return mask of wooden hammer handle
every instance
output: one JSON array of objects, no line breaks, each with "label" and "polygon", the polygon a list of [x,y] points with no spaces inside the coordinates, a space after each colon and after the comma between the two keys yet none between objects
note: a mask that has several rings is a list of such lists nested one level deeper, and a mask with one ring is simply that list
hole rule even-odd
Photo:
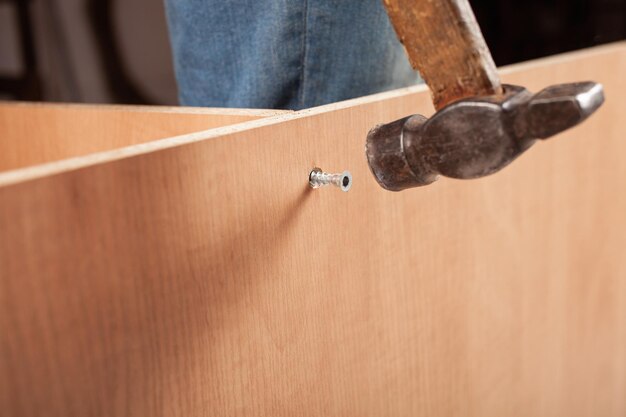
[{"label": "wooden hammer handle", "polygon": [[414,69],[418,70],[432,92],[432,98],[435,108],[439,109],[450,103],[467,97],[500,94],[502,89],[495,65],[483,37],[468,0],[383,0],[389,16],[399,38],[405,48]]}]

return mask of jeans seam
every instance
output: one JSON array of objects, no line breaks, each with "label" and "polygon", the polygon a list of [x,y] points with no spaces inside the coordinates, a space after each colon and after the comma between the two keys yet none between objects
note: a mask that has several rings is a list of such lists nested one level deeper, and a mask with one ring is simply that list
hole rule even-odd
[{"label": "jeans seam", "polygon": [[299,108],[303,108],[305,100],[306,63],[307,53],[307,34],[308,30],[307,26],[308,16],[308,0],[304,0],[303,16],[302,29],[303,33],[302,37],[301,60],[300,83],[299,100]]}]

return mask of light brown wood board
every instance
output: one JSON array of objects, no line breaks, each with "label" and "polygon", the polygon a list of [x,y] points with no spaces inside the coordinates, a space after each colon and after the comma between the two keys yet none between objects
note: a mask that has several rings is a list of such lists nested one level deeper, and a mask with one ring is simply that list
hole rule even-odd
[{"label": "light brown wood board", "polygon": [[174,136],[254,120],[287,112],[272,110],[192,108],[185,107],[110,105],[55,104],[22,102],[18,104],[10,102],[0,102],[0,172],[62,159],[70,158]]},{"label": "light brown wood board", "polygon": [[[291,416],[295,415],[362,416],[623,416],[626,411],[626,176],[622,97],[626,94],[626,45],[622,43],[516,66],[504,72],[503,81],[527,86],[534,91],[553,83],[590,79],[604,83],[607,99],[600,111],[579,127],[537,145],[500,173],[480,180],[462,181],[443,179],[429,187],[395,193],[380,189],[368,170],[363,149],[367,129],[413,112],[432,113],[427,91],[419,87],[384,94],[0,175],[0,407],[3,416]],[[312,166],[353,172],[353,188],[348,194],[332,189],[308,190],[307,175]]]}]

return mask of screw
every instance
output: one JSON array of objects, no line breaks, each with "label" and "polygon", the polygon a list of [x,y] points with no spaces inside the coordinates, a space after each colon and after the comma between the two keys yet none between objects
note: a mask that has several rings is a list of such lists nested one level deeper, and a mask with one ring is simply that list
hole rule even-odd
[{"label": "screw", "polygon": [[341,173],[337,173],[333,174],[324,172],[319,168],[316,167],[310,172],[309,177],[309,184],[313,189],[328,185],[333,185],[340,188],[342,191],[346,192],[350,190],[352,183],[352,177],[349,171],[345,171]]}]

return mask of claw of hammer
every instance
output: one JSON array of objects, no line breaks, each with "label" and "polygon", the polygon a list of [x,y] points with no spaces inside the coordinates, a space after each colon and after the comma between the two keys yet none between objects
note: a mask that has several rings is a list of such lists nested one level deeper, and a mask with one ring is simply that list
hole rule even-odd
[{"label": "claw of hammer", "polygon": [[477,178],[494,173],[507,165],[533,144],[538,139],[545,139],[580,123],[600,107],[604,100],[603,87],[592,81],[551,86],[534,95],[521,86],[504,85],[504,94],[467,98],[447,105],[429,119],[419,115],[410,116],[385,125],[378,125],[368,133],[366,144],[366,152],[370,168],[379,184],[385,189],[396,191],[432,183],[440,175],[461,179]]}]

